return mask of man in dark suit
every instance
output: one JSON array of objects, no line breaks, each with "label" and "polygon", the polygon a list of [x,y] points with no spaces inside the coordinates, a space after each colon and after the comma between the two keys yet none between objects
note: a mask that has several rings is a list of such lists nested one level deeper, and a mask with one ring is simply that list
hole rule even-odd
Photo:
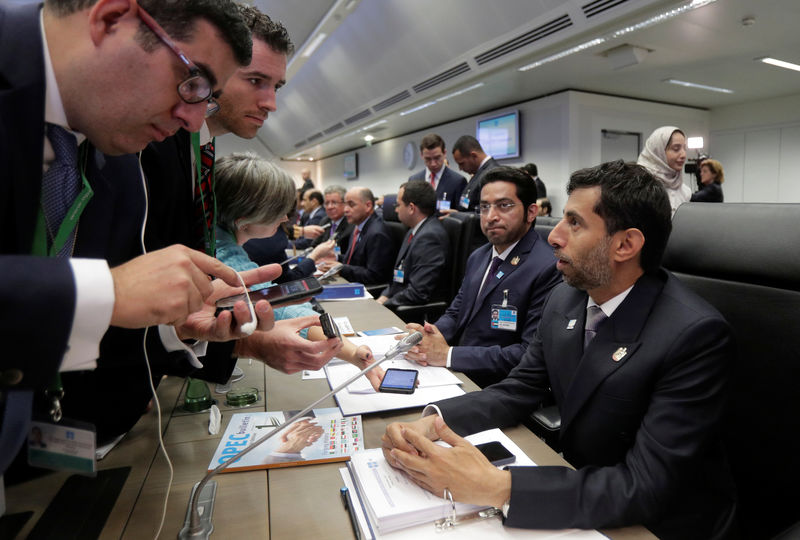
[{"label": "man in dark suit", "polygon": [[538,166],[534,163],[528,163],[520,168],[528,174],[533,179],[536,184],[538,193],[538,199],[546,198],[547,196],[546,186],[545,185],[538,175]]},{"label": "man in dark suit", "polygon": [[[439,413],[405,425],[405,437],[397,423],[389,427],[383,441],[389,462],[408,471],[416,481],[438,495],[446,487],[457,501],[503,508],[506,526],[532,528],[600,528],[642,524],[663,539],[726,538],[732,535],[735,495],[720,437],[731,348],[730,328],[720,314],[659,266],[671,227],[669,199],[660,183],[643,167],[618,161],[575,172],[569,182],[565,216],[549,236],[566,283],[556,287],[547,302],[539,329],[518,367],[503,381],[480,392],[438,403],[428,408]],[[457,435],[516,424],[531,413],[551,391],[561,413],[560,441],[565,458],[575,467],[515,467],[502,471],[490,465],[477,450]],[[440,438],[456,446],[451,449],[435,447],[428,439]]]},{"label": "man in dark suit", "polygon": [[[354,226],[347,251],[338,258],[344,265],[339,274],[349,281],[370,285],[388,282],[392,273],[392,265],[396,253],[394,243],[383,221],[374,214],[374,196],[369,188],[355,187],[346,192],[344,213],[348,223]],[[321,265],[321,269],[328,270],[334,263],[328,262]],[[333,254],[335,246],[331,243],[328,250],[328,256]]]},{"label": "man in dark suit", "polygon": [[[178,246],[141,256],[138,238],[144,213],[141,173],[135,156],[109,157],[141,150],[149,141],[175,132],[182,125],[199,128],[213,94],[250,54],[250,36],[241,21],[226,14],[234,5],[228,2],[197,6],[187,15],[185,1],[166,5],[148,0],[138,3],[49,2],[45,5],[0,5],[0,191],[0,221],[5,232],[0,247],[4,278],[2,286],[3,339],[8,349],[0,361],[0,404],[16,423],[16,429],[26,429],[33,392],[52,386],[58,372],[92,369],[107,344],[124,356],[124,348],[108,334],[183,320],[214,291],[206,275],[215,274],[232,284],[239,282],[234,273],[213,259]],[[185,53],[183,58],[162,44],[159,25],[148,17],[147,12],[183,38],[174,41]],[[14,433],[2,430],[0,472],[15,453]],[[197,61],[204,69],[188,70],[187,57]],[[70,211],[55,216],[49,212],[54,205]],[[19,51],[25,51],[26,62],[19,62]]]},{"label": "man in dark suit", "polygon": [[466,182],[463,176],[454,171],[445,165],[446,155],[445,141],[438,134],[432,133],[424,136],[420,144],[421,157],[427,168],[409,177],[408,181],[421,181],[429,183],[436,191],[437,209],[446,210],[450,208],[456,209]]},{"label": "man in dark suit", "polygon": [[485,176],[481,196],[481,228],[490,242],[474,252],[467,261],[465,276],[458,293],[444,314],[433,324],[408,324],[409,328],[423,332],[423,342],[408,353],[407,357],[420,363],[447,367],[465,373],[482,388],[501,380],[517,365],[540,322],[542,306],[550,291],[560,280],[552,250],[538,235],[533,227],[537,211],[535,186],[529,177],[517,169],[504,167],[493,170]]},{"label": "man in dark suit", "polygon": [[304,211],[299,224],[294,226],[295,247],[298,249],[304,249],[310,246],[317,237],[321,236],[324,231],[320,226],[322,220],[325,216],[324,203],[323,195],[319,190],[313,189],[309,189],[304,192],[301,203]]},{"label": "man in dark suit", "polygon": [[458,206],[453,207],[454,210],[463,211],[474,211],[479,204],[481,184],[484,175],[491,170],[501,165],[485,153],[480,143],[474,136],[465,135],[458,138],[452,150],[454,160],[459,166],[460,170],[472,175],[462,193]]},{"label": "man in dark suit", "polygon": [[436,194],[430,185],[426,183],[409,181],[400,186],[398,191],[396,209],[400,221],[409,228],[404,238],[395,262],[392,282],[382,292],[377,301],[390,308],[402,305],[417,305],[426,303],[441,296],[437,289],[441,283],[447,261],[449,242],[447,233],[435,215]]}]

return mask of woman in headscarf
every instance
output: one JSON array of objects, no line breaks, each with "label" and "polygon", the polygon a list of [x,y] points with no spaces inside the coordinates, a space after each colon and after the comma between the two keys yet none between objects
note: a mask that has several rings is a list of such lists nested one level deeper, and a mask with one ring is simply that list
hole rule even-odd
[{"label": "woman in headscarf", "polygon": [[639,156],[637,163],[645,167],[659,180],[666,189],[669,199],[673,215],[679,205],[690,200],[692,194],[690,188],[683,183],[683,167],[686,160],[686,136],[679,128],[672,126],[664,126],[657,129],[648,137],[643,150]]}]

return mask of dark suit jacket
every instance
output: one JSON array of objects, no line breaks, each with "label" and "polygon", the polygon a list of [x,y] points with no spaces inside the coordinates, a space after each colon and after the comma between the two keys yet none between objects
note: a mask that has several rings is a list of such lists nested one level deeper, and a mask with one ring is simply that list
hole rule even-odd
[{"label": "dark suit jacket", "polygon": [[396,259],[394,268],[402,268],[404,275],[403,283],[391,282],[381,294],[390,298],[385,304],[389,308],[400,305],[420,305],[440,297],[444,294],[438,289],[445,271],[449,244],[449,238],[443,226],[435,216],[430,216],[422,223],[413,238],[409,243],[411,229],[406,233]]},{"label": "dark suit jacket", "polygon": [[[300,226],[321,225],[321,221],[327,217],[324,207],[320,206],[313,215],[305,212],[301,218]],[[315,239],[303,238],[298,238],[295,242],[296,249],[304,249],[312,245],[312,244]]]},{"label": "dark suit jacket", "polygon": [[[0,282],[0,311],[2,318],[0,337],[5,348],[0,358],[0,372],[10,374],[17,369],[23,376],[17,384],[0,376],[0,391],[12,388],[32,389],[45,388],[51,383],[65,352],[71,329],[75,302],[74,281],[68,259],[31,257],[34,229],[39,209],[42,172],[44,136],[44,100],[45,96],[44,61],[39,28],[39,5],[9,5],[5,3],[0,6],[0,224],[4,233],[0,236],[0,262],[3,278]],[[43,331],[47,333],[47,339],[42,339]],[[24,62],[19,56],[24,50]]]},{"label": "dark suit jacket", "polygon": [[475,173],[468,182],[463,192],[469,196],[469,205],[467,209],[460,205],[457,209],[464,211],[464,210],[473,211],[476,209],[480,201],[480,184],[483,177],[489,170],[499,167],[500,165],[494,158],[490,157]]},{"label": "dark suit jacket", "polygon": [[[450,202],[450,208],[454,209],[458,209],[459,201],[464,188],[466,185],[466,179],[460,174],[446,166],[436,187],[436,196],[437,200],[441,200],[445,198]],[[408,181],[420,181],[429,182],[429,178],[426,178],[427,168],[409,177]]]},{"label": "dark suit jacket", "polygon": [[[340,248],[341,253],[346,253],[349,246],[349,242],[353,231],[354,226],[347,222],[346,218],[342,217],[334,232],[333,237],[336,241],[336,245]],[[312,246],[315,247],[331,238],[331,229],[329,228],[321,235],[313,241]],[[326,224],[331,223],[331,219],[326,215],[319,223],[320,226],[325,226]]]},{"label": "dark suit jacket", "polygon": [[[373,214],[369,216],[365,222],[359,237],[353,249],[353,253],[349,264],[345,264],[340,272],[341,276],[351,282],[357,282],[366,285],[385,283],[391,279],[392,267],[396,252],[393,240],[382,220]],[[347,262],[348,251],[342,251],[341,262]]]},{"label": "dark suit jacket", "polygon": [[[504,272],[500,280],[491,275],[478,295],[482,280],[491,259],[492,245],[487,244],[477,249],[468,259],[464,279],[457,295],[441,318],[435,323],[449,344],[455,346],[451,354],[452,369],[464,372],[479,385],[486,386],[503,379],[520,361],[539,324],[543,304],[551,289],[562,280],[560,274],[556,269],[552,248],[540,239],[532,226],[500,266],[497,272]],[[517,307],[517,331],[491,329],[490,324],[492,306],[502,304],[504,290],[508,290],[508,304]]]},{"label": "dark suit jacket", "polygon": [[564,284],[554,289],[544,308],[540,327],[519,366],[503,381],[483,391],[438,403],[447,423],[461,434],[516,424],[532,412],[551,389],[562,417],[560,438],[565,458],[578,470],[561,467],[512,467],[512,491],[507,526],[533,528],[594,528],[644,524],[661,538],[718,538],[729,528],[734,505],[732,484],[720,439],[731,340],[729,327],[720,314],[665,271],[641,277],[616,311],[599,327],[595,338],[584,351],[583,340],[587,294]]},{"label": "dark suit jacket", "polygon": [[723,192],[720,184],[716,182],[712,182],[703,186],[696,192],[691,195],[691,202],[723,202],[724,200]]}]

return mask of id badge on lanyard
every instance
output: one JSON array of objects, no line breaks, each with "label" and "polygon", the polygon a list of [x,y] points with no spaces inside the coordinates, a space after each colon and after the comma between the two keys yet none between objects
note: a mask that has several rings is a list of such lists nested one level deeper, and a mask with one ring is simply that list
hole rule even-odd
[{"label": "id badge on lanyard", "polygon": [[495,330],[516,331],[518,320],[518,310],[515,306],[508,304],[508,289],[503,291],[503,300],[502,304],[492,304],[490,314],[490,328]]}]

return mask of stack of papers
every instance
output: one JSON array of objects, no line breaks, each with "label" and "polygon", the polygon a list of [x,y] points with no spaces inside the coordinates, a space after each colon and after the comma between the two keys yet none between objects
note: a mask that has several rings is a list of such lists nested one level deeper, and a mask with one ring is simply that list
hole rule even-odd
[{"label": "stack of papers", "polygon": [[[355,525],[363,538],[411,539],[416,540],[440,540],[449,534],[437,531],[432,522],[451,516],[452,508],[449,502],[426,491],[409,480],[405,473],[390,466],[384,458],[381,449],[373,449],[354,453],[346,468],[341,468],[340,473],[350,495]],[[483,519],[473,519],[459,524],[448,533],[459,540],[484,540],[488,538],[517,538],[543,540],[558,539],[603,539],[607,538],[595,530],[529,530],[504,527],[499,517]],[[465,437],[474,444],[499,441],[516,456],[516,461],[508,466],[536,466],[522,450],[499,429],[493,429]],[[456,502],[456,514],[460,516],[485,508]],[[450,446],[440,441],[441,446]]]},{"label": "stack of papers", "polygon": [[[418,370],[419,374],[418,379],[419,385],[413,394],[397,394],[376,392],[366,377],[362,376],[346,388],[335,394],[335,398],[344,416],[381,411],[420,407],[432,402],[464,394],[457,376],[445,367],[423,366],[407,360],[401,355],[381,364],[382,369],[396,368]],[[349,363],[341,361],[331,361],[324,368],[330,387],[334,388],[343,383],[359,371],[357,367]],[[368,345],[378,361],[398,342],[392,335],[349,338],[356,345]]]}]

